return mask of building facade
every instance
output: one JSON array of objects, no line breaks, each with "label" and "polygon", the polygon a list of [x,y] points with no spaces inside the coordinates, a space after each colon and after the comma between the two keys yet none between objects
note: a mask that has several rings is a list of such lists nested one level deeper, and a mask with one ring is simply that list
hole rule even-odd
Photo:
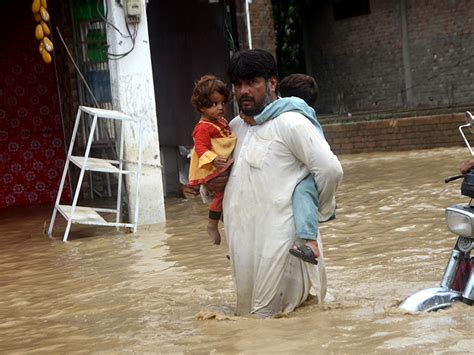
[{"label": "building facade", "polygon": [[308,1],[301,4],[305,34],[306,66],[308,73],[315,76],[320,86],[318,108],[319,114],[336,115],[409,111],[453,108],[461,110],[474,104],[474,2],[470,0],[453,1],[445,0],[433,2],[409,0],[355,1],[340,0],[336,1]]}]

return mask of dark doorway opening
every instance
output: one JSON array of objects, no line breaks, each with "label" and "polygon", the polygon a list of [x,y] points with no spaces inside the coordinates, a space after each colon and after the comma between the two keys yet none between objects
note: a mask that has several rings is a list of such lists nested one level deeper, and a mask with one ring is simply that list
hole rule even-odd
[{"label": "dark doorway opening", "polygon": [[193,128],[200,116],[190,104],[190,98],[195,80],[207,73],[211,73],[225,80],[229,58],[228,29],[226,29],[226,14],[228,10],[224,1],[214,1],[192,0],[184,2],[179,2],[172,0],[162,0],[158,1],[150,1],[147,8],[150,43],[152,60],[160,145],[164,167],[165,189],[167,195],[178,194],[180,186],[179,175],[181,155],[178,146],[193,146],[192,135]]}]

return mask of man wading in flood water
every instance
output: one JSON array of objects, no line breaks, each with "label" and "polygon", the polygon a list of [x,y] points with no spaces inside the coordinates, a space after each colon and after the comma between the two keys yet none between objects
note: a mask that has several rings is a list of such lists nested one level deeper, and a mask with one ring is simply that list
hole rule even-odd
[{"label": "man wading in flood water", "polygon": [[342,178],[342,168],[336,156],[332,153],[328,144],[306,117],[296,112],[286,112],[258,126],[252,117],[261,112],[265,106],[276,99],[277,71],[275,60],[271,54],[263,50],[255,49],[236,53],[231,60],[228,73],[231,81],[235,86],[235,95],[244,118],[237,116],[230,124],[231,129],[237,136],[237,143],[233,156],[235,162],[227,183],[223,205],[224,219],[237,295],[236,315],[255,314],[261,317],[268,317],[280,312],[290,312],[306,300],[311,292],[321,303],[326,293],[326,276],[321,241],[318,235],[318,243],[321,250],[317,265],[305,262],[289,253],[295,242],[295,229],[292,206],[292,195],[297,183],[311,173],[314,178],[319,194],[319,213],[322,220],[326,220],[334,214],[336,189]]}]

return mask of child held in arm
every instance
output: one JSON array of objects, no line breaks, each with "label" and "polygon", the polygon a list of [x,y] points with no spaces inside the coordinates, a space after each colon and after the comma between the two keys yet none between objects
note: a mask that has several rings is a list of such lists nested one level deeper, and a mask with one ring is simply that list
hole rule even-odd
[{"label": "child held in arm", "polygon": [[[233,161],[230,157],[236,142],[236,137],[230,130],[228,123],[225,117],[230,96],[230,92],[226,84],[213,75],[205,75],[196,81],[191,99],[191,103],[201,115],[199,122],[195,125],[193,133],[194,146],[191,156],[188,186],[196,186],[205,184],[229,168]],[[221,238],[218,228],[218,223],[222,213],[222,203],[224,192],[213,191],[213,197],[209,207],[209,216],[207,230],[213,244],[220,244]]]},{"label": "child held in arm", "polygon": [[[325,222],[319,220],[319,193],[312,174],[308,174],[302,181],[298,183],[293,194],[292,201],[296,232],[296,236],[302,241],[296,244],[288,251],[293,255],[307,262],[314,264],[318,263],[317,259],[320,255],[319,246],[317,240],[319,222]],[[261,124],[268,120],[276,117],[283,113],[288,111],[297,112],[305,116],[316,128],[319,133],[324,138],[323,130],[316,118],[316,114],[313,108],[316,102],[318,91],[318,87],[316,82],[313,77],[302,74],[292,74],[282,79],[279,85],[279,90],[282,97],[268,105],[262,112],[254,117],[257,124]],[[330,219],[335,218],[335,214]]]}]

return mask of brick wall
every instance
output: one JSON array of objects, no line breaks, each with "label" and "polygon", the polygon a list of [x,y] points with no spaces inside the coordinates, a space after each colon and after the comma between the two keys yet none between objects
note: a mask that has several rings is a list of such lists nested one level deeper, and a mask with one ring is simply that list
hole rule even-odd
[{"label": "brick wall", "polygon": [[271,0],[253,0],[250,6],[250,14],[252,37],[252,42],[253,48],[259,48],[264,49],[275,55],[275,31],[272,12],[272,4]]},{"label": "brick wall", "polygon": [[[370,1],[370,14],[336,21],[333,15],[332,1],[327,0],[307,2],[303,16],[307,24],[305,46],[308,61],[307,66],[308,73],[314,75],[320,87],[320,95],[318,101],[318,114],[340,114],[350,112],[394,111],[421,108],[474,106],[474,0],[452,0],[424,1],[406,0],[407,40],[403,41],[401,15],[401,0],[386,0]],[[403,59],[404,42],[408,55],[411,79],[412,102],[407,102],[406,60]]]},{"label": "brick wall", "polygon": [[465,123],[464,114],[447,114],[449,115],[429,116],[412,118],[390,119],[350,123],[328,124],[323,126],[324,133],[332,149],[335,154],[349,154],[365,152],[384,151],[397,151],[441,147],[460,146],[465,145],[458,130],[458,126]]},{"label": "brick wall", "polygon": [[474,1],[470,0],[418,1],[407,1],[407,16],[409,35],[411,66],[413,74],[413,81],[415,101],[421,106],[471,104],[474,102]]}]

